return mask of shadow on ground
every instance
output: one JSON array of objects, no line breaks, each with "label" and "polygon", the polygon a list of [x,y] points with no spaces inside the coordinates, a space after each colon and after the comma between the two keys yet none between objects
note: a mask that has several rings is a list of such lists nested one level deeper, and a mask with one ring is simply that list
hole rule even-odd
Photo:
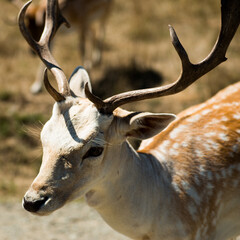
[{"label": "shadow on ground", "polygon": [[162,75],[158,72],[152,69],[148,68],[144,68],[140,66],[133,62],[128,66],[124,66],[112,67],[106,68],[101,78],[96,81],[93,85],[93,89],[94,93],[102,99],[106,98],[119,93],[131,90],[142,89],[154,87],[162,85],[163,79]]}]

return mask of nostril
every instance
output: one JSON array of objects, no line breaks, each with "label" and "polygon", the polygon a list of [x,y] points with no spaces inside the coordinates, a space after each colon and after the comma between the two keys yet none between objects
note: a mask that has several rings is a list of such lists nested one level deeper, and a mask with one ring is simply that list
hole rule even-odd
[{"label": "nostril", "polygon": [[24,196],[23,202],[23,206],[27,211],[32,212],[37,212],[45,203],[48,199],[48,197],[44,197],[38,200],[27,200]]}]

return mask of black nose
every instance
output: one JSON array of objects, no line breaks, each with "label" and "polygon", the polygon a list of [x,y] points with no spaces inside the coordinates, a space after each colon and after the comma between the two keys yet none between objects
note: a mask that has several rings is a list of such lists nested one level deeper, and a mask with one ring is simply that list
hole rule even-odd
[{"label": "black nose", "polygon": [[37,212],[44,204],[48,199],[48,197],[44,197],[38,200],[29,200],[25,198],[27,197],[24,197],[23,202],[23,206],[27,211],[32,212]]}]

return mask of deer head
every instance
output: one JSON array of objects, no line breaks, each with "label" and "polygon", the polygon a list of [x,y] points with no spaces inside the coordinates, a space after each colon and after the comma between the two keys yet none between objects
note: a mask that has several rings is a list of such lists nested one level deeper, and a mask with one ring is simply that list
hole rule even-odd
[{"label": "deer head", "polygon": [[88,198],[95,189],[101,190],[102,182],[113,181],[117,178],[115,169],[122,169],[121,166],[130,153],[137,154],[125,140],[129,137],[144,139],[149,138],[157,134],[167,127],[169,123],[176,118],[173,114],[162,114],[143,112],[128,112],[118,107],[127,103],[141,100],[174,94],[183,90],[195,81],[221,63],[226,60],[225,55],[228,47],[238,27],[240,18],[238,9],[240,0],[222,1],[222,23],[220,35],[212,51],[206,59],[196,65],[191,63],[173,28],[170,25],[170,33],[173,44],[182,62],[182,72],[177,82],[161,87],[132,91],[118,94],[103,101],[92,93],[90,81],[87,72],[81,67],[76,68],[68,82],[64,73],[53,57],[49,49],[50,42],[61,23],[67,23],[59,11],[57,0],[48,0],[44,31],[38,43],[35,41],[29,33],[24,23],[25,13],[31,1],[24,5],[19,15],[19,27],[25,39],[36,52],[57,81],[59,91],[53,88],[49,82],[46,69],[44,82],[47,90],[56,102],[53,107],[52,116],[43,128],[41,135],[43,150],[43,159],[39,174],[33,182],[26,194],[23,201],[23,205],[25,209],[36,214],[43,215],[48,214],[61,207],[67,202],[84,195]]}]

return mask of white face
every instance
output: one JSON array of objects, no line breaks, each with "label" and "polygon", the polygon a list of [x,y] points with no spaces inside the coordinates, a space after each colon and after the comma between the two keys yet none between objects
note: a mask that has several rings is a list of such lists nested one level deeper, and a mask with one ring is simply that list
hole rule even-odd
[{"label": "white face", "polygon": [[29,211],[39,215],[46,215],[61,207],[67,202],[86,193],[97,180],[98,182],[101,177],[101,164],[103,159],[105,143],[103,132],[108,128],[112,121],[113,116],[100,115],[95,106],[89,100],[70,97],[62,103],[55,103],[51,119],[45,125],[41,134],[41,138],[43,149],[43,158],[41,167],[38,175],[25,195],[23,203],[24,208]]},{"label": "white face", "polygon": [[[89,191],[109,172],[109,166],[112,166],[112,159],[117,162],[122,159],[116,151],[122,151],[119,147],[126,137],[133,137],[141,139],[145,139],[153,136],[165,128],[169,123],[175,119],[175,115],[169,114],[136,113],[126,111],[119,108],[115,110],[113,114],[108,115],[100,113],[92,102],[86,98],[84,88],[87,82],[91,87],[90,82],[87,72],[81,67],[77,67],[70,78],[69,86],[74,96],[82,96],[82,98],[69,96],[63,101],[54,105],[51,119],[45,125],[41,134],[41,138],[43,149],[43,158],[41,167],[38,175],[25,195],[23,201],[23,205],[26,210],[39,215],[46,215],[63,206],[65,203],[83,195]],[[112,144],[105,144],[110,142]]]}]

